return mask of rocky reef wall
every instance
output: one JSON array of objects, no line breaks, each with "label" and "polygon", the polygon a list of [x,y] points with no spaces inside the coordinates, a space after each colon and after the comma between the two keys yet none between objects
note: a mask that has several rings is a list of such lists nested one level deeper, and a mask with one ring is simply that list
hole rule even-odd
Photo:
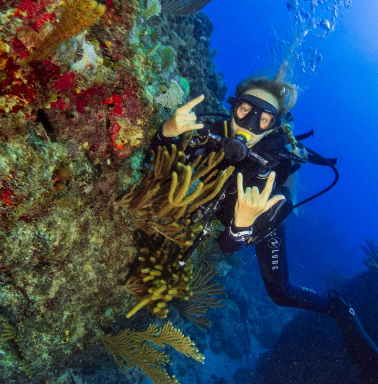
[{"label": "rocky reef wall", "polygon": [[[154,1],[84,0],[0,1],[0,307],[1,322],[17,329],[18,352],[3,346],[0,367],[0,378],[6,383],[27,382],[27,373],[33,382],[67,382],[73,374],[66,369],[82,362],[81,369],[93,370],[91,363],[101,354],[91,342],[95,335],[116,331],[129,325],[124,316],[136,302],[126,293],[115,288],[124,283],[138,252],[136,229],[125,210],[115,210],[113,202],[141,176],[143,158],[150,139],[158,127],[172,112],[175,107],[200,94],[206,95],[199,111],[225,112],[221,103],[227,90],[211,59],[210,44],[212,24],[203,13],[184,15],[161,14]],[[130,375],[130,382],[137,382],[136,376]]]}]

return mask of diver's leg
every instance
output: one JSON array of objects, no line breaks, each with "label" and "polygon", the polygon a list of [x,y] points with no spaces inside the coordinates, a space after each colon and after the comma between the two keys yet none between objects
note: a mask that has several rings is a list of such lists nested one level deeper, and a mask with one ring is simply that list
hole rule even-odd
[{"label": "diver's leg", "polygon": [[274,302],[279,305],[314,310],[328,315],[334,319],[341,329],[343,335],[346,348],[352,360],[359,369],[363,378],[366,383],[378,383],[378,348],[370,338],[362,327],[361,323],[350,304],[336,293],[333,297],[325,298],[306,288],[292,286],[289,282],[285,238],[285,231],[282,224],[278,230],[261,243],[256,246],[258,260],[264,283],[268,293]]},{"label": "diver's leg", "polygon": [[255,246],[260,269],[265,286],[270,297],[278,305],[313,310],[324,313],[326,313],[328,308],[328,299],[318,294],[314,291],[308,288],[290,285],[289,279],[286,249],[285,228],[283,224],[265,240]]},{"label": "diver's leg", "polygon": [[345,298],[340,297],[336,291],[334,297],[329,296],[329,309],[327,314],[334,319],[341,329],[343,336],[346,348],[351,358],[359,369],[360,372],[363,378],[366,383],[378,383],[378,348],[365,331],[359,319],[351,305],[347,302]]}]

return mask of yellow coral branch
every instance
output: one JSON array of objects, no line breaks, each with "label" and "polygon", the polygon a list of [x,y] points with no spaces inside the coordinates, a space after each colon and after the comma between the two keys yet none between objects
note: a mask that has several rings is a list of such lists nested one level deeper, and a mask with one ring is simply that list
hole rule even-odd
[{"label": "yellow coral branch", "polygon": [[[194,209],[215,197],[220,191],[227,179],[231,174],[234,168],[229,166],[227,172],[223,172],[213,181],[215,175],[219,170],[212,170],[222,159],[224,155],[222,151],[218,153],[213,152],[204,158],[193,163],[196,177],[206,177],[205,181],[200,181],[197,186],[194,183],[192,166],[184,164],[186,160],[184,152],[179,151],[173,144],[171,153],[164,147],[159,147],[157,153],[153,152],[154,161],[139,183],[140,184],[114,205],[128,208],[129,212],[139,227],[149,235],[153,231],[159,233],[183,247],[191,245],[193,238],[193,232],[189,226],[190,222],[184,225],[183,221],[188,218]],[[180,231],[186,232],[186,236],[181,236]],[[195,187],[194,191],[188,195],[188,191]],[[174,238],[180,234],[180,238]]]},{"label": "yellow coral branch", "polygon": [[176,190],[177,186],[177,179],[178,181],[177,173],[175,172],[172,173],[172,178],[170,190],[168,196],[168,200],[169,204],[173,205],[173,200],[174,194]]},{"label": "yellow coral branch", "polygon": [[190,186],[191,182],[192,170],[190,166],[188,165],[185,170],[185,175],[183,183],[179,191],[178,192],[176,197],[175,197],[173,202],[174,206],[177,206],[177,204],[181,203],[187,192]]},{"label": "yellow coral branch", "polygon": [[91,26],[102,16],[106,9],[105,5],[99,4],[93,0],[68,0],[65,8],[60,19],[52,30],[34,49],[26,60],[26,62],[41,61],[45,59],[54,47],[71,37],[76,35],[83,30]]},{"label": "yellow coral branch", "polygon": [[147,305],[151,300],[150,296],[141,301],[131,310],[127,313],[126,318],[130,318],[132,316],[139,310],[143,307]]},{"label": "yellow coral branch", "polygon": [[176,207],[182,207],[187,205],[193,201],[201,194],[202,190],[204,184],[201,181],[197,186],[195,191],[189,196],[184,199],[181,203],[175,204]]},{"label": "yellow coral branch", "polygon": [[132,364],[139,366],[150,379],[156,384],[179,384],[175,376],[170,377],[163,366],[170,363],[168,357],[164,353],[157,350],[151,343],[161,346],[170,345],[179,352],[198,361],[203,363],[204,357],[198,350],[194,343],[190,338],[183,335],[180,329],[176,329],[169,321],[163,328],[159,328],[155,325],[150,325],[146,332],[136,332],[126,329],[115,335],[107,335],[97,336],[96,339],[100,339],[104,345],[106,347],[122,370],[125,370],[126,366],[132,366]]}]

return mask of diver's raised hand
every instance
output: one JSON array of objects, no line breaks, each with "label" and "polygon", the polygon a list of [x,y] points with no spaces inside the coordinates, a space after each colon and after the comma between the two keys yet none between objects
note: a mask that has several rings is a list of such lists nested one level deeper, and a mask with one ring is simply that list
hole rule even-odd
[{"label": "diver's raised hand", "polygon": [[258,188],[255,186],[251,188],[249,186],[244,192],[243,183],[243,175],[238,172],[237,181],[238,199],[235,206],[234,226],[242,228],[252,226],[255,221],[260,215],[268,210],[279,201],[286,198],[282,195],[276,195],[269,199],[274,184],[275,176],[275,172],[271,172],[264,189],[260,195]]},{"label": "diver's raised hand", "polygon": [[204,95],[202,95],[192,100],[183,106],[175,110],[174,114],[163,124],[162,132],[165,137],[173,137],[181,134],[187,131],[196,129],[200,129],[204,127],[204,125],[195,123],[197,119],[195,114],[190,112],[193,108],[204,100]]}]

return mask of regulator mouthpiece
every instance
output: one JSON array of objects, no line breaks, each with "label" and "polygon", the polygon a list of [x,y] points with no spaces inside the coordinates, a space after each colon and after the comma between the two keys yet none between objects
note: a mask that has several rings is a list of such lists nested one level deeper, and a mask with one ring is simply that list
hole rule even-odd
[{"label": "regulator mouthpiece", "polygon": [[247,141],[251,139],[252,137],[250,134],[243,132],[239,130],[237,131],[237,135],[241,135],[245,137]]},{"label": "regulator mouthpiece", "polygon": [[234,139],[227,140],[223,145],[225,156],[229,161],[234,162],[238,162],[242,161],[247,157],[248,151],[246,145],[248,138],[249,134],[241,134],[240,135],[238,131]]}]

